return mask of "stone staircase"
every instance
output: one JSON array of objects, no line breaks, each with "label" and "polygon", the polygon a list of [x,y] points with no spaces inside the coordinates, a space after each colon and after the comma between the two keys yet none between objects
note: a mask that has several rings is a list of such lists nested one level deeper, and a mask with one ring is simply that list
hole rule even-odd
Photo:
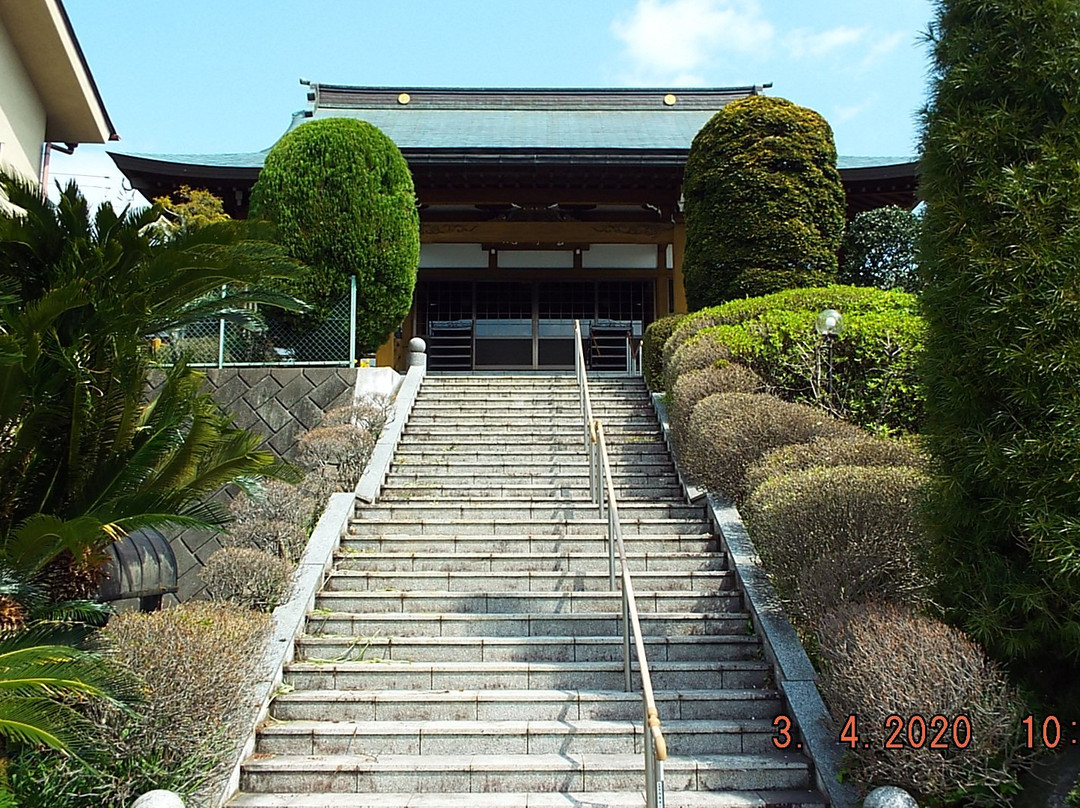
[{"label": "stone staircase", "polygon": [[[590,502],[577,387],[573,375],[429,375],[425,380],[379,503],[358,510],[298,646],[298,659],[284,670],[288,691],[277,696],[244,770],[235,806],[465,807],[644,806],[641,693],[623,691],[620,596],[608,591],[606,525]],[[775,750],[773,719],[785,710],[731,574],[700,508],[685,503],[642,381],[624,376],[592,379],[594,415],[604,420],[654,689],[670,756],[665,767],[668,806],[822,806],[808,758]]]}]

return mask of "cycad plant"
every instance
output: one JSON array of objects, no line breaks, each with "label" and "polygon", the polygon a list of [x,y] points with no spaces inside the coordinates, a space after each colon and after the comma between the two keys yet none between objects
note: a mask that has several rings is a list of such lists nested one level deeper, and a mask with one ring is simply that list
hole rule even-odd
[{"label": "cycad plant", "polygon": [[[0,558],[24,574],[38,574],[53,560],[66,554],[81,564],[129,530],[152,524],[220,525],[226,515],[203,500],[226,484],[263,476],[294,477],[294,471],[257,447],[262,437],[238,428],[208,395],[199,392],[202,376],[180,363],[167,370],[165,382],[154,399],[147,401],[151,335],[214,314],[249,324],[258,316],[244,306],[254,301],[301,310],[299,300],[257,289],[268,278],[288,278],[296,266],[280,249],[256,238],[247,223],[227,221],[177,231],[158,226],[158,208],[116,211],[106,203],[91,216],[86,199],[70,184],[56,203],[42,199],[36,189],[13,177],[0,177],[0,186],[17,210],[0,215]],[[225,284],[238,292],[220,293]]]}]

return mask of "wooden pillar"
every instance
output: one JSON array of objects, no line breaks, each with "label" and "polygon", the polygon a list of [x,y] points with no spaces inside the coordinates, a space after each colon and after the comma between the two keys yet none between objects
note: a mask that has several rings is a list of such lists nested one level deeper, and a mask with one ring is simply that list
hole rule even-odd
[{"label": "wooden pillar", "polygon": [[686,240],[686,227],[682,219],[677,219],[674,225],[673,242],[673,252],[674,308],[675,313],[684,313],[688,311],[686,297],[682,267]]}]

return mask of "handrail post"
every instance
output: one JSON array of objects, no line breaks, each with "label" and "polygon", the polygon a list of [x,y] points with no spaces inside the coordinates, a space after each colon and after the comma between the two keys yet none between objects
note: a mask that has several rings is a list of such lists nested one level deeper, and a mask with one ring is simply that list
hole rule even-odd
[{"label": "handrail post", "polygon": [[656,785],[655,754],[654,741],[649,723],[648,707],[643,697],[642,704],[643,719],[642,723],[643,731],[643,748],[645,757],[646,795],[646,808],[656,808],[656,800],[657,792]]},{"label": "handrail post", "polygon": [[622,626],[623,640],[624,674],[625,690],[630,693],[633,689],[632,684],[631,664],[630,657],[630,614],[628,598],[625,586],[622,589]]}]

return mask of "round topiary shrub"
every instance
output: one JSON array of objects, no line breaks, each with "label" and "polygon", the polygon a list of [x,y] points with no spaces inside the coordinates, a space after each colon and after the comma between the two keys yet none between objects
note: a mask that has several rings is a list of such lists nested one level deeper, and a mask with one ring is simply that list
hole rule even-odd
[{"label": "round topiary shrub", "polygon": [[293,562],[298,561],[306,546],[310,528],[315,518],[317,503],[312,491],[303,486],[297,486],[268,479],[250,496],[238,496],[228,505],[233,518],[224,542],[229,546],[254,548]]},{"label": "round topiary shrub", "polygon": [[297,460],[310,471],[320,467],[332,467],[338,491],[346,492],[353,490],[367,465],[376,441],[371,432],[349,423],[334,426],[321,426],[311,430],[301,437],[297,445]]},{"label": "round topiary shrub", "polygon": [[687,439],[687,430],[691,413],[698,402],[710,395],[721,393],[764,393],[764,383],[755,373],[739,363],[722,361],[718,364],[683,373],[676,380],[671,392],[668,410],[671,425],[677,445],[683,446]]},{"label": "round topiary shrub", "polygon": [[277,227],[279,241],[293,257],[307,265],[296,280],[287,283],[286,289],[315,307],[312,317],[305,318],[308,326],[324,321],[332,306],[348,293],[350,275],[357,278],[357,342],[359,351],[371,352],[401,323],[411,306],[419,257],[419,228],[411,170],[393,142],[376,127],[356,119],[332,118],[305,123],[285,135],[269,152],[251,196],[251,216],[271,220]]},{"label": "round topiary shrub", "polygon": [[716,307],[686,315],[663,345],[662,356],[665,383],[666,385],[667,371],[674,355],[682,345],[702,330],[719,322],[716,316]]},{"label": "round topiary shrub", "polygon": [[268,612],[287,600],[292,574],[292,565],[283,559],[257,549],[237,547],[225,547],[214,552],[200,572],[200,578],[206,585],[206,594],[212,600],[229,602],[245,608]]},{"label": "round topiary shrub", "polygon": [[819,466],[785,473],[761,483],[741,508],[753,540],[780,595],[792,605],[804,624],[811,625],[824,613],[838,604],[872,599],[911,604],[923,597],[930,584],[926,571],[926,539],[920,520],[925,484],[924,475],[913,468],[895,467]]},{"label": "round topiary shrub", "polygon": [[683,268],[688,306],[696,309],[751,295],[760,295],[799,286],[819,286],[834,280],[837,270],[837,254],[844,228],[846,199],[836,164],[836,151],[830,126],[818,113],[780,98],[753,96],[729,103],[702,128],[691,145],[684,174],[685,211],[687,238]]},{"label": "round topiary shrub", "polygon": [[851,437],[814,440],[808,443],[785,446],[768,452],[748,469],[746,477],[748,490],[752,492],[766,480],[791,472],[816,467],[847,466],[875,467],[882,466],[896,466],[925,469],[926,459],[912,440],[901,440],[875,437],[869,434],[858,434]]},{"label": "round topiary shrub", "polygon": [[650,390],[655,391],[663,389],[663,347],[668,338],[686,316],[685,314],[674,314],[654,321],[645,330],[642,342],[642,372],[646,383]]},{"label": "round topiary shrub", "polygon": [[[820,687],[835,723],[835,737],[842,738],[852,715],[859,739],[847,753],[853,779],[867,790],[878,785],[894,785],[908,790],[926,805],[952,804],[960,794],[964,805],[1007,806],[1015,804],[1016,773],[1023,765],[1020,755],[1022,702],[1002,672],[988,660],[983,649],[958,630],[936,620],[883,604],[867,604],[842,609],[822,621],[818,631],[823,669]],[[930,743],[943,729],[937,749]],[[891,736],[895,745],[885,747]],[[927,734],[921,736],[924,721]]]},{"label": "round topiary shrub", "polygon": [[733,356],[730,349],[705,330],[696,334],[682,345],[673,355],[667,366],[665,374],[667,392],[672,392],[675,383],[680,376],[688,372],[714,366],[719,363],[726,362]]},{"label": "round topiary shrub", "polygon": [[695,406],[690,416],[682,457],[690,473],[709,490],[732,497],[736,502],[744,501],[747,491],[745,478],[746,470],[769,450],[795,443],[804,443],[820,437],[842,437],[857,434],[858,428],[838,420],[819,409],[783,401],[769,394],[722,393],[708,396]]}]

